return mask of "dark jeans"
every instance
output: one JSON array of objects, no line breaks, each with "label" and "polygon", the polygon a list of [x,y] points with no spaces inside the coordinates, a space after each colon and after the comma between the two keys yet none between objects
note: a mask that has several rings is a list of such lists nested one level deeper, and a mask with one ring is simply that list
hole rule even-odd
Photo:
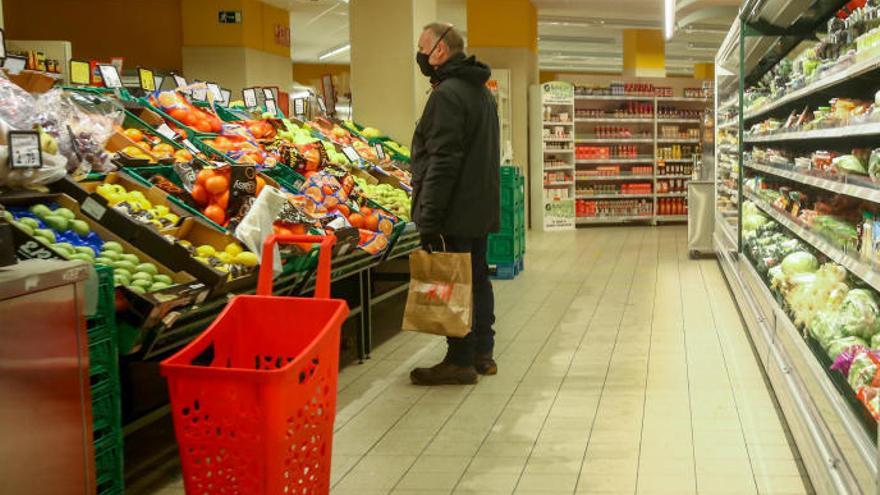
[{"label": "dark jeans", "polygon": [[462,338],[447,337],[448,347],[446,360],[461,365],[473,366],[475,354],[492,354],[494,347],[494,337],[495,333],[492,327],[495,321],[493,290],[489,276],[489,268],[487,262],[487,237],[475,238],[447,237],[445,240],[447,252],[471,253],[473,296],[473,320],[471,333]]}]

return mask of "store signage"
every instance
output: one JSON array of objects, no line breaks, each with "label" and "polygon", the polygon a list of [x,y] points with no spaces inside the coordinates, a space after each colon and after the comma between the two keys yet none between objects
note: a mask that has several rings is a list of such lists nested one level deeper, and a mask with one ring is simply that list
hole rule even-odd
[{"label": "store signage", "polygon": [[356,163],[360,161],[360,157],[356,150],[351,146],[344,146],[342,149],[343,154],[353,163]]},{"label": "store signage", "polygon": [[301,98],[296,98],[294,101],[294,114],[297,116],[305,116],[305,100]]},{"label": "store signage", "polygon": [[222,24],[238,24],[242,23],[242,15],[241,11],[218,11],[218,22]]},{"label": "store signage", "polygon": [[221,91],[219,85],[213,82],[208,82],[207,87],[211,94],[214,102],[223,102],[223,96]]},{"label": "store signage", "polygon": [[545,103],[570,103],[574,97],[574,86],[570,83],[559,81],[555,81],[542,84],[542,101]]},{"label": "store signage", "polygon": [[171,74],[175,82],[176,87],[179,88],[183,87],[188,86],[188,83],[186,79],[182,76],[178,74],[174,73]]},{"label": "store signage", "polygon": [[198,154],[200,152],[199,150],[192,142],[187,139],[183,139],[182,143],[190,152],[194,154]]},{"label": "store signage", "polygon": [[378,160],[383,162],[386,158],[385,152],[383,147],[380,143],[376,143],[374,146]]},{"label": "store signage", "polygon": [[191,89],[192,95],[192,99],[195,101],[207,101],[207,94],[208,90],[206,85],[205,85],[204,81],[195,81],[196,85]]},{"label": "store signage", "polygon": [[286,47],[290,47],[290,29],[288,25],[278,24],[273,25],[274,34],[274,38],[275,44]]},{"label": "store signage", "polygon": [[221,88],[222,101],[222,105],[224,106],[228,106],[230,102],[231,95],[231,91],[227,89],[223,88]]},{"label": "store signage", "polygon": [[106,212],[106,207],[97,202],[93,197],[89,196],[82,202],[81,210],[93,218],[97,221],[101,220]]},{"label": "store signage", "polygon": [[255,88],[247,88],[242,90],[242,93],[245,105],[248,108],[252,108],[257,106],[257,101],[256,92]]},{"label": "store signage", "polygon": [[26,68],[27,62],[27,58],[25,57],[11,55],[7,55],[3,60],[3,68],[12,74],[17,74]]},{"label": "store signage", "polygon": [[177,133],[166,124],[163,123],[155,129],[161,135],[171,140],[175,140],[177,137]]},{"label": "store signage", "polygon": [[575,224],[575,205],[574,200],[558,200],[546,203],[544,207],[544,226],[546,230],[566,230],[574,228]]},{"label": "store signage", "polygon": [[19,131],[13,130],[8,132],[7,137],[7,141],[9,149],[9,164],[11,169],[33,169],[42,167],[42,155],[39,132],[35,131]]},{"label": "store signage", "polygon": [[7,54],[6,47],[5,35],[5,31],[1,28],[0,29],[0,59],[6,58]]},{"label": "store signage", "polygon": [[110,88],[122,88],[122,83],[117,69],[114,65],[108,64],[99,64],[98,68],[105,87]]},{"label": "store signage", "polygon": [[151,92],[156,91],[157,87],[154,75],[152,71],[148,69],[142,68],[138,68],[139,83],[141,88],[142,89],[147,92]]},{"label": "store signage", "polygon": [[266,111],[269,113],[276,115],[278,114],[277,103],[273,100],[267,100],[265,101]]},{"label": "store signage", "polygon": [[266,100],[274,100],[275,98],[274,94],[271,88],[262,88],[263,93]]},{"label": "store signage", "polygon": [[154,74],[155,86],[157,90],[161,89],[165,79],[165,77],[158,75]]},{"label": "store signage", "polygon": [[318,103],[321,113],[326,115],[327,113],[327,109],[326,104],[323,97],[318,95],[317,99]]},{"label": "store signage", "polygon": [[72,84],[79,85],[89,85],[91,82],[91,71],[89,63],[84,61],[70,60],[70,79]]}]

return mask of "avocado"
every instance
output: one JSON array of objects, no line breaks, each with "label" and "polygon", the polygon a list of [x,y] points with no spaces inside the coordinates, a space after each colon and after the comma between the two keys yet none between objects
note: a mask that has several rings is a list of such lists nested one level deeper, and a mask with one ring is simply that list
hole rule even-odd
[{"label": "avocado", "polygon": [[129,254],[125,253],[127,254],[122,254],[121,259],[129,262],[133,264],[134,265],[138,265],[140,262],[139,258],[135,255],[133,254]]},{"label": "avocado", "polygon": [[150,263],[140,263],[135,269],[139,272],[146,272],[150,274],[150,275],[154,275],[158,273],[158,269],[154,264]]},{"label": "avocado", "polygon": [[128,289],[138,294],[145,294],[145,289],[141,287],[133,285],[127,285]]},{"label": "avocado", "polygon": [[51,246],[57,252],[63,255],[64,257],[69,258],[73,254],[77,252],[71,247],[66,247],[63,243],[59,243]]},{"label": "avocado", "polygon": [[95,252],[91,247],[87,246],[78,246],[74,248],[76,252],[82,253],[88,255],[93,258],[94,258],[96,254]]},{"label": "avocado", "polygon": [[75,218],[75,214],[69,209],[62,207],[60,207],[53,211],[53,215],[57,215],[61,216],[66,219],[71,220]]},{"label": "avocado", "polygon": [[157,274],[152,277],[154,282],[161,282],[165,283],[169,285],[173,284],[173,280],[170,276],[163,274]]},{"label": "avocado", "polygon": [[170,287],[170,285],[163,282],[155,282],[149,287],[149,291],[151,292],[161,290]]},{"label": "avocado", "polygon": [[79,235],[84,237],[90,233],[90,229],[88,223],[82,220],[77,219],[73,219],[69,221],[69,228]]},{"label": "avocado", "polygon": [[127,260],[121,260],[114,262],[113,267],[119,269],[124,269],[131,273],[135,272],[135,265]]},{"label": "avocado", "polygon": [[40,228],[40,223],[35,219],[31,217],[23,217],[18,221],[21,223],[27,225],[32,229],[35,229]]},{"label": "avocado", "polygon": [[103,244],[102,250],[108,251],[112,251],[121,255],[124,250],[121,244],[117,242],[113,241],[108,241]]},{"label": "avocado", "polygon": [[101,256],[99,256],[94,259],[94,263],[108,266],[113,267],[114,260]]},{"label": "avocado", "polygon": [[152,281],[148,280],[138,279],[133,279],[130,284],[132,286],[140,287],[144,289],[146,289],[152,286],[153,285]]},{"label": "avocado", "polygon": [[31,213],[42,219],[48,216],[52,213],[51,209],[47,206],[43,204],[36,204],[29,209]]},{"label": "avocado", "polygon": [[79,260],[91,263],[93,263],[93,258],[83,253],[74,253],[68,256],[68,258],[72,260]]},{"label": "avocado", "polygon": [[139,271],[135,273],[134,273],[131,278],[133,282],[133,280],[146,280],[152,282],[154,277],[150,274],[146,272]]},{"label": "avocado", "polygon": [[118,252],[104,248],[103,248],[100,254],[101,256],[111,260],[115,261],[120,259],[120,255]]},{"label": "avocado", "polygon": [[56,243],[56,237],[53,231],[46,229],[35,229],[33,235],[46,241],[51,244]]},{"label": "avocado", "polygon": [[114,279],[119,279],[124,281],[122,285],[128,285],[131,281],[131,274],[127,271],[123,269],[114,269]]}]

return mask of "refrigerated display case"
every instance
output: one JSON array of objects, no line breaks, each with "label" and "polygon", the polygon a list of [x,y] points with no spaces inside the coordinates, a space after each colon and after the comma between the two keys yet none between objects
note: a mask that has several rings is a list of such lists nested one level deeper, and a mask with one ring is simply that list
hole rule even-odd
[{"label": "refrigerated display case", "polygon": [[815,0],[806,9],[803,1],[770,0],[746,2],[716,57],[716,251],[760,359],[817,493],[876,493],[878,477],[877,421],[880,416],[880,365],[880,195],[880,104],[874,83],[880,75],[880,51],[875,48],[880,12],[873,1],[857,9],[842,0]]}]

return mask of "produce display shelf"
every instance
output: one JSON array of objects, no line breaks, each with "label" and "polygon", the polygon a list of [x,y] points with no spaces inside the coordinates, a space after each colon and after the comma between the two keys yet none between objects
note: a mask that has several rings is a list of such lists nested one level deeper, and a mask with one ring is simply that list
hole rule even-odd
[{"label": "produce display shelf", "polygon": [[550,121],[543,121],[543,125],[564,125],[568,126],[569,125],[573,125],[573,121],[556,121],[558,122]]},{"label": "produce display shelf", "polygon": [[662,158],[659,158],[655,159],[659,162],[670,163],[689,163],[694,162],[692,158],[667,159]]},{"label": "produce display shelf", "polygon": [[699,144],[701,140],[690,138],[658,138],[656,143],[663,144]]},{"label": "produce display shelf", "polygon": [[697,97],[676,97],[656,97],[656,100],[660,102],[688,102],[703,103],[707,103],[711,100],[709,98]]},{"label": "produce display shelf", "polygon": [[858,62],[831,75],[804,86],[758,108],[745,112],[743,120],[752,120],[766,115],[779,108],[813,94],[821,92],[852,79],[869,74],[880,68],[880,57],[874,57]]},{"label": "produce display shelf", "polygon": [[546,148],[542,151],[545,153],[551,154],[558,153],[572,153],[576,150],[572,149],[546,149]]},{"label": "produce display shelf", "polygon": [[603,101],[653,101],[656,97],[652,95],[575,95],[574,99],[582,101],[596,100]]},{"label": "produce display shelf", "polygon": [[660,193],[655,196],[658,198],[674,198],[685,197],[688,195],[687,192],[680,192],[676,193]]},{"label": "produce display shelf", "polygon": [[544,183],[544,188],[564,187],[573,185],[575,183],[572,181],[565,181],[563,182]]},{"label": "produce display shelf", "polygon": [[589,200],[600,199],[620,199],[643,198],[651,198],[654,196],[651,194],[597,194],[595,195],[577,195],[575,199],[585,199]]},{"label": "produce display shelf", "polygon": [[598,176],[589,176],[577,177],[576,181],[580,182],[593,181],[620,180],[650,180],[654,179],[654,176],[648,175],[649,176],[641,175],[628,175],[606,176],[596,175]]},{"label": "produce display shelf", "polygon": [[657,215],[655,218],[657,222],[673,222],[688,221],[688,216],[686,215]]},{"label": "produce display shelf", "polygon": [[603,123],[607,122],[628,123],[654,123],[654,118],[632,118],[610,117],[601,117],[579,118],[575,117],[575,123]]},{"label": "produce display shelf", "polygon": [[790,216],[777,210],[751,191],[745,190],[745,197],[753,202],[764,212],[783,226],[835,262],[846,268],[853,274],[861,279],[875,290],[880,290],[880,272],[876,271],[869,265],[851,256],[793,220]]},{"label": "produce display shelf", "polygon": [[640,158],[621,158],[613,159],[615,158],[607,159],[582,159],[576,160],[576,164],[625,164],[633,164],[644,163],[649,164],[653,160],[649,157],[644,157]]},{"label": "produce display shelf", "polygon": [[860,137],[880,135],[880,122],[873,122],[869,123],[803,131],[791,132],[784,132],[766,135],[745,136],[744,142],[749,144],[754,143],[768,143],[790,141],[797,141],[823,139],[845,139],[855,137]]},{"label": "produce display shelf", "polygon": [[420,247],[420,236],[413,222],[408,222],[406,226],[394,244],[389,249],[385,259],[392,259],[408,255]]},{"label": "produce display shelf", "polygon": [[[829,191],[854,197],[873,202],[880,203],[880,187],[876,188],[867,186],[816,177],[800,173],[796,171],[754,163],[744,163],[747,168],[765,173]],[[845,179],[849,176],[841,176]]]},{"label": "produce display shelf", "polygon": [[573,166],[567,166],[559,167],[561,166],[557,166],[555,167],[546,167],[545,166],[544,171],[568,171],[573,170],[576,168]]},{"label": "produce display shelf", "polygon": [[658,175],[657,174],[656,179],[660,180],[665,179],[690,179],[692,176],[689,174],[675,174],[673,175]]},{"label": "produce display shelf", "polygon": [[636,144],[643,143],[648,144],[654,142],[652,138],[585,138],[581,139],[575,139],[575,144]]},{"label": "produce display shelf", "polygon": [[660,118],[656,120],[658,124],[674,123],[683,124],[699,124],[703,122],[699,119],[688,119],[670,118],[668,119],[664,118]]},{"label": "produce display shelf", "polygon": [[737,121],[733,121],[731,122],[727,122],[720,124],[716,126],[718,129],[727,130],[733,129],[738,131],[739,127],[739,122]]},{"label": "produce display shelf", "polygon": [[642,216],[633,216],[611,217],[576,217],[576,225],[603,224],[611,224],[624,223],[636,221],[652,221],[656,218],[652,215],[646,215]]},{"label": "produce display shelf", "polygon": [[[734,230],[735,226],[730,224],[724,217],[724,212],[720,209],[716,209],[715,220],[715,224],[727,241],[728,245],[736,246],[736,236]],[[739,214],[735,210],[733,214]]]}]

